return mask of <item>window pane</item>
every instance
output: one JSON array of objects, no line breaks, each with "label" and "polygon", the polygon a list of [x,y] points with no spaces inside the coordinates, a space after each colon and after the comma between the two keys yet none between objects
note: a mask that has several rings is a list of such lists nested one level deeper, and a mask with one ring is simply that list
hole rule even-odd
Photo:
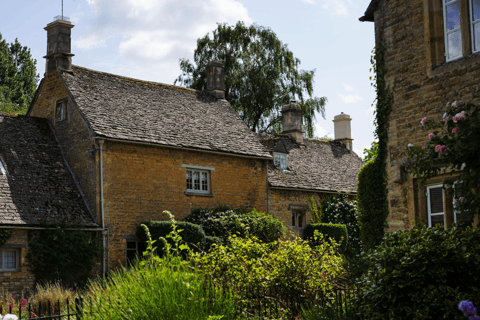
[{"label": "window pane", "polygon": [[473,25],[473,39],[474,47],[473,51],[475,51],[475,52],[480,50],[480,22],[478,22]]},{"label": "window pane", "polygon": [[193,189],[192,182],[192,172],[189,170],[187,170],[187,189]]},{"label": "window pane", "polygon": [[298,213],[298,227],[303,227],[303,218],[302,213]]},{"label": "window pane", "polygon": [[454,1],[456,0],[444,0],[444,3],[447,4]]},{"label": "window pane", "polygon": [[480,0],[472,0],[472,11],[473,21],[480,19]]},{"label": "window pane", "polygon": [[206,172],[201,172],[202,190],[203,191],[208,191],[208,176]]},{"label": "window pane", "polygon": [[194,188],[192,189],[196,190],[200,190],[200,176],[198,171],[193,171]]},{"label": "window pane", "polygon": [[296,226],[296,213],[292,212],[292,225],[293,227]]},{"label": "window pane", "polygon": [[127,249],[131,249],[136,250],[136,242],[134,241],[128,241],[127,244]]},{"label": "window pane", "polygon": [[442,213],[444,212],[443,205],[443,194],[442,187],[439,187],[435,188],[430,188],[429,193],[430,191],[430,212],[431,214],[438,213]]},{"label": "window pane", "polygon": [[460,17],[459,6],[459,2],[455,2],[457,3],[453,3],[450,5],[446,6],[446,27],[447,31],[450,31],[456,29],[460,27]]},{"label": "window pane", "polygon": [[16,251],[4,251],[4,265],[5,269],[15,269],[16,267]]},{"label": "window pane", "polygon": [[459,57],[461,57],[462,53],[461,33],[460,30],[458,30],[454,32],[447,35],[448,51],[448,59],[450,60]]},{"label": "window pane", "polygon": [[432,226],[433,227],[438,224],[442,225],[443,227],[444,223],[444,215],[442,214],[440,215],[435,215],[431,216],[431,220]]}]

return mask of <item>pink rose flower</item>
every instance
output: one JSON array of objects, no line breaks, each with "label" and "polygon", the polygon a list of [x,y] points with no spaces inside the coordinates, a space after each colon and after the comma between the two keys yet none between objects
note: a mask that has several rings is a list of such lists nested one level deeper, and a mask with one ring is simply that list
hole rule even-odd
[{"label": "pink rose flower", "polygon": [[441,146],[440,151],[440,153],[447,153],[448,150],[446,146]]},{"label": "pink rose flower", "polygon": [[452,133],[454,133],[454,134],[458,131],[459,127],[455,127],[452,129]]},{"label": "pink rose flower", "polygon": [[432,133],[431,132],[428,136],[428,137],[430,140],[434,138],[436,136]]},{"label": "pink rose flower", "polygon": [[449,117],[448,116],[443,119],[443,120],[445,123],[449,121]]},{"label": "pink rose flower", "polygon": [[421,123],[423,125],[425,125],[426,124],[428,120],[427,121],[427,117],[423,117],[425,118],[422,118]]},{"label": "pink rose flower", "polygon": [[458,119],[457,115],[455,115],[452,119],[454,123],[457,123]]}]

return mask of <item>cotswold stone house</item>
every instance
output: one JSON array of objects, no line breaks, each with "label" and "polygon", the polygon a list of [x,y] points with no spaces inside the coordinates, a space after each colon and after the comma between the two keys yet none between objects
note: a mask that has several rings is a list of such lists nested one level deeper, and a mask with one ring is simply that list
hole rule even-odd
[{"label": "cotswold stone house", "polygon": [[[356,174],[362,162],[351,149],[350,119],[346,114],[336,117],[339,127],[338,142],[322,142],[302,139],[302,118],[297,104],[284,106],[284,135],[280,137],[258,135],[249,130],[224,97],[224,72],[222,63],[214,61],[207,65],[207,93],[175,86],[123,77],[73,65],[70,44],[71,22],[57,20],[47,25],[48,38],[46,73],[37,90],[26,117],[0,117],[0,129],[9,130],[10,138],[0,136],[0,160],[6,173],[1,176],[0,227],[14,228],[16,236],[0,247],[0,253],[17,257],[16,263],[0,269],[0,276],[9,281],[34,281],[25,261],[28,245],[23,230],[36,228],[45,217],[48,224],[55,224],[64,216],[72,226],[100,231],[100,236],[106,249],[102,261],[103,272],[122,264],[140,248],[135,231],[141,222],[153,219],[165,219],[162,210],[169,210],[180,220],[189,214],[192,208],[205,207],[211,208],[222,204],[259,210],[277,215],[290,229],[299,233],[310,220],[308,197],[312,195],[318,200],[338,190],[355,194]],[[17,181],[22,165],[38,161],[36,172],[25,171],[22,185]],[[25,138],[24,152],[15,151],[23,145],[13,146],[17,135]],[[34,199],[25,204],[21,198],[25,193]],[[15,132],[7,127],[11,123],[15,124]],[[43,200],[47,196],[54,197],[50,202]]]},{"label": "cotswold stone house", "polygon": [[443,176],[433,179],[423,186],[413,177],[405,178],[405,172],[407,155],[406,150],[409,143],[418,146],[424,146],[428,139],[426,130],[421,126],[420,121],[423,117],[441,119],[447,103],[457,101],[478,104],[480,100],[480,6],[479,0],[372,0],[361,20],[375,22],[375,40],[377,48],[383,44],[385,57],[385,80],[393,90],[393,102],[389,119],[387,173],[388,171],[388,203],[390,213],[387,220],[389,227],[387,232],[412,228],[416,218],[422,219],[430,226],[439,223],[448,227],[459,218],[454,212],[452,204],[452,196],[446,193],[442,187]]}]

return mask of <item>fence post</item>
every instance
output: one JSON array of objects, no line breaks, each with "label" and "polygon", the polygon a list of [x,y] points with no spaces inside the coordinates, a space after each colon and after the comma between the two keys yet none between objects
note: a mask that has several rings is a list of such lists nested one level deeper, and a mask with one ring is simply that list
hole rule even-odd
[{"label": "fence post", "polygon": [[75,298],[75,302],[76,314],[77,316],[80,320],[83,316],[83,298],[81,297],[77,297]]}]

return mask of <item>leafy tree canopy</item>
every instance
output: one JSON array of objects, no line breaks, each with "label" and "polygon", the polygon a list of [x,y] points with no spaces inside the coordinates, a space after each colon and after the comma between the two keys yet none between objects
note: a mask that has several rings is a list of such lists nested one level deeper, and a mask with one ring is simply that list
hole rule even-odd
[{"label": "leafy tree canopy", "polygon": [[180,66],[182,73],[174,82],[198,90],[206,90],[206,66],[210,61],[215,59],[223,62],[225,66],[225,97],[239,114],[246,124],[255,132],[281,133],[281,110],[282,106],[294,100],[301,106],[304,123],[304,129],[308,137],[313,137],[313,122],[315,118],[315,112],[320,112],[325,119],[325,105],[328,99],[313,96],[313,87],[315,71],[299,70],[300,60],[294,57],[287,45],[282,43],[271,29],[256,25],[246,26],[240,21],[234,26],[219,23],[211,38],[208,34],[197,40],[197,47],[194,53],[194,64],[187,59],[180,59]]},{"label": "leafy tree canopy", "polygon": [[31,101],[34,96],[39,76],[36,72],[36,60],[32,58],[29,48],[21,46],[17,38],[14,43],[8,44],[2,37],[0,32],[0,111],[15,113],[25,114]]}]

